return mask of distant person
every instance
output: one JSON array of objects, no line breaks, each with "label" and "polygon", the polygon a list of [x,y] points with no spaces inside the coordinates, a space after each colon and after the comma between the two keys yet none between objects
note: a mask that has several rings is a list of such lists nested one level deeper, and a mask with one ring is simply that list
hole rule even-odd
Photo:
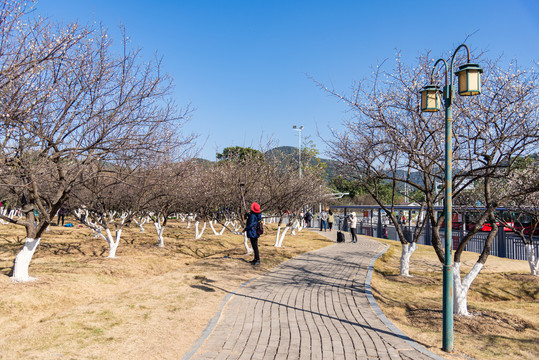
[{"label": "distant person", "polygon": [[382,236],[384,239],[388,239],[388,229],[387,225],[384,225],[383,228],[382,232]]},{"label": "distant person", "polygon": [[321,230],[327,231],[327,224],[328,214],[326,211],[322,211],[320,215],[320,231],[323,231]]},{"label": "distant person", "polygon": [[349,217],[349,225],[352,239],[351,240],[352,243],[357,243],[357,233],[356,235],[357,220],[356,213],[354,212],[352,212]]},{"label": "distant person", "polygon": [[253,265],[260,265],[260,259],[258,245],[258,240],[259,236],[257,232],[257,226],[259,221],[261,221],[261,209],[259,203],[253,202],[251,206],[251,211],[248,216],[247,220],[247,224],[244,230],[247,234],[247,236],[250,240],[254,253],[254,259],[250,263]]},{"label": "distant person", "polygon": [[327,218],[329,231],[332,231],[332,227],[334,222],[334,215],[331,210],[329,210],[328,215],[328,220]]},{"label": "distant person", "polygon": [[311,227],[312,215],[310,211],[306,211],[308,212],[305,214],[306,227]]},{"label": "distant person", "polygon": [[81,211],[80,222],[83,224],[85,224],[87,219],[86,220],[86,215],[87,207],[84,205],[81,206]]},{"label": "distant person", "polygon": [[64,222],[65,216],[67,213],[67,209],[65,204],[64,203],[58,211],[58,215],[57,224],[58,227],[60,224],[60,220],[62,224],[62,226],[64,226]]}]

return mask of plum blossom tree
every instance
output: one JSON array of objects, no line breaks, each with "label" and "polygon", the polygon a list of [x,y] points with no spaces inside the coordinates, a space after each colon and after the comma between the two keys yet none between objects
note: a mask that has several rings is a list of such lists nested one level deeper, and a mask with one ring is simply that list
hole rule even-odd
[{"label": "plum blossom tree", "polygon": [[[108,164],[111,168],[122,166],[129,161],[138,164],[151,161],[155,154],[174,147],[178,142],[180,129],[188,114],[188,109],[178,109],[169,97],[172,84],[171,79],[162,72],[160,59],[142,63],[140,51],[130,47],[124,36],[123,51],[119,56],[112,49],[112,42],[104,29],[74,24],[64,27],[44,22],[34,26],[30,18],[22,17],[21,26],[5,38],[9,46],[18,48],[18,52],[1,52],[0,57],[2,68],[0,83],[9,84],[2,88],[0,106],[2,123],[0,164],[3,170],[0,176],[1,186],[16,195],[25,218],[16,220],[0,215],[3,220],[25,227],[27,239],[23,248],[15,260],[12,279],[16,281],[29,281],[28,268],[41,236],[62,204],[66,202],[75,188],[100,175],[103,167],[94,164]],[[19,64],[14,75],[6,69],[13,63]],[[34,62],[18,62],[17,58],[37,58]],[[39,215],[37,220],[34,215],[35,210]]]},{"label": "plum blossom tree", "polygon": [[[383,64],[378,66],[374,72],[372,79],[358,82],[351,97],[318,84],[326,91],[342,100],[352,109],[354,116],[344,123],[344,131],[332,130],[332,139],[327,141],[332,157],[343,165],[343,172],[355,179],[388,215],[395,228],[402,247],[400,270],[400,276],[410,276],[410,259],[417,246],[416,244],[429,218],[422,213],[430,211],[435,219],[433,208],[439,197],[435,190],[435,185],[442,177],[440,160],[443,156],[443,147],[440,140],[443,134],[441,121],[425,121],[417,107],[417,89],[420,77],[427,72],[427,63],[421,58],[417,69],[408,69],[397,56],[395,69],[391,72],[383,71]],[[396,198],[400,195],[404,184],[424,195],[421,204],[420,214],[411,234],[395,215]],[[421,181],[414,180],[410,174],[421,169]],[[391,201],[386,203],[388,196],[386,192],[388,188]]]},{"label": "plum blossom tree", "polygon": [[[481,59],[484,71],[482,96],[456,99],[453,114],[453,165],[455,169],[453,176],[455,200],[465,204],[464,194],[470,185],[474,183],[482,199],[483,207],[476,224],[462,239],[454,254],[454,310],[456,314],[468,315],[466,300],[468,289],[486,261],[497,230],[495,215],[495,208],[515,197],[528,195],[537,191],[537,184],[533,177],[523,177],[518,175],[517,159],[537,151],[539,143],[539,133],[537,97],[538,93],[536,70],[523,71],[514,63],[504,68],[500,62]],[[374,80],[361,82],[356,87],[352,96],[342,95],[331,89],[326,89],[350,106],[355,117],[346,123],[344,134],[335,134],[332,144],[334,156],[352,169],[368,188],[376,199],[375,184],[382,182],[404,181],[423,194],[427,216],[433,228],[432,246],[443,265],[444,254],[440,232],[445,217],[437,217],[434,205],[439,199],[436,183],[443,183],[443,114],[420,114],[418,107],[418,95],[420,88],[426,81],[432,67],[428,55],[420,58],[416,66],[406,66],[398,57],[395,70],[389,72],[375,71]],[[478,232],[485,221],[491,222],[492,227],[478,260],[469,273],[461,279],[461,256],[467,243]],[[506,185],[517,178],[521,179],[518,186],[504,186],[504,191],[494,191],[492,187],[504,180]],[[402,174],[409,174],[411,170],[419,172],[421,179],[419,183]]]}]

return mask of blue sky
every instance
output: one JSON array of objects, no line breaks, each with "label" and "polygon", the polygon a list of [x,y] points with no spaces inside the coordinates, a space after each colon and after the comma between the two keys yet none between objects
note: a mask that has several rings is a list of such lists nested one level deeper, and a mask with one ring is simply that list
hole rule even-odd
[{"label": "blue sky", "polygon": [[347,116],[346,107],[319,89],[305,74],[347,92],[354,81],[368,77],[376,63],[385,59],[393,59],[397,48],[408,60],[429,49],[436,58],[453,51],[468,35],[473,34],[467,43],[473,49],[487,50],[494,58],[503,54],[506,60],[517,59],[522,66],[529,67],[539,59],[539,0],[417,1],[316,1],[281,1],[153,0],[41,0],[36,7],[40,14],[66,23],[76,20],[85,23],[94,20],[101,22],[115,35],[119,25],[123,24],[134,44],[142,48],[144,55],[150,57],[155,53],[163,57],[165,70],[173,76],[176,86],[174,97],[179,105],[191,103],[196,109],[186,130],[200,134],[201,156],[214,161],[216,152],[228,146],[249,146],[257,148],[260,140],[271,137],[281,145],[298,146],[298,132],[291,129],[294,124],[304,126],[302,137],[310,137],[324,155],[324,146],[317,134],[317,127],[324,137],[329,126],[338,128]]}]

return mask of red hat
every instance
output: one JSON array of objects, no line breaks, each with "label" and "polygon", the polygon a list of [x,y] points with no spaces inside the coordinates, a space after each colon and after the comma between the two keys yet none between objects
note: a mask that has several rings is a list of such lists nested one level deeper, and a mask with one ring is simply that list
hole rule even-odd
[{"label": "red hat", "polygon": [[255,213],[260,213],[261,211],[260,205],[258,203],[254,202],[253,202],[251,206],[251,210]]}]

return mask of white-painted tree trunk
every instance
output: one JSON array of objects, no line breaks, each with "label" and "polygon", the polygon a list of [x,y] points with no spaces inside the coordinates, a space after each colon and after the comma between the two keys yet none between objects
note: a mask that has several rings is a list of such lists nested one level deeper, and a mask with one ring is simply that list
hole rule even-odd
[{"label": "white-painted tree trunk", "polygon": [[106,240],[109,245],[109,251],[108,258],[115,258],[120,239],[121,238],[122,228],[120,228],[115,231],[115,235],[114,238],[110,230],[111,229],[106,229]]},{"label": "white-painted tree trunk", "polygon": [[296,234],[296,228],[297,228],[299,224],[298,220],[295,220],[292,225],[291,228],[291,235],[295,236]]},{"label": "white-painted tree trunk", "polygon": [[402,249],[400,263],[400,275],[403,276],[407,277],[411,277],[409,273],[410,265],[410,260],[411,256],[413,253],[417,248],[417,244],[415,242],[413,243],[402,244]]},{"label": "white-painted tree trunk", "polygon": [[539,276],[539,262],[534,251],[534,249],[533,245],[529,244],[530,245],[525,245],[525,250],[527,259],[530,267],[531,275],[535,276]]},{"label": "white-painted tree trunk", "polygon": [[12,209],[9,214],[8,217],[12,219],[16,216],[20,219],[21,217],[22,219],[22,214],[21,210],[17,209]]},{"label": "white-painted tree trunk", "polygon": [[[222,235],[225,229],[225,227],[222,228],[220,232],[215,231],[214,222],[216,223],[216,221],[210,220],[209,223],[210,227],[212,230],[214,234],[214,235],[218,236]],[[226,227],[226,222],[225,225]]]},{"label": "white-painted tree trunk", "polygon": [[163,238],[164,229],[165,227],[161,225],[162,224],[158,221],[154,223],[154,226],[156,230],[158,241],[158,247],[164,247],[164,236]]},{"label": "white-painted tree trunk", "polygon": [[297,231],[300,232],[302,231],[304,226],[303,225],[303,220],[297,220],[298,223],[297,227]]},{"label": "white-painted tree trunk", "polygon": [[233,228],[235,232],[239,232],[241,229],[242,231],[241,227],[241,223],[238,221],[234,221],[233,226]]},{"label": "white-painted tree trunk", "polygon": [[216,232],[215,228],[213,224],[213,220],[210,220],[209,223],[211,229],[214,234],[214,235],[218,235],[217,230]]},{"label": "white-painted tree trunk", "polygon": [[454,282],[453,297],[453,313],[459,315],[470,316],[467,309],[467,295],[469,288],[481,270],[484,265],[480,263],[476,263],[467,275],[461,280],[461,276],[460,272],[461,262],[455,262],[453,266],[453,278]]},{"label": "white-painted tree trunk", "polygon": [[144,225],[145,223],[149,222],[150,218],[149,216],[144,216],[139,218],[141,219],[138,221],[134,217],[133,221],[139,226],[139,231],[140,233],[144,233],[145,232]]},{"label": "white-painted tree trunk", "polygon": [[274,247],[278,247],[279,242],[280,238],[281,227],[279,224],[277,230],[276,235]]},{"label": "white-painted tree trunk", "polygon": [[247,232],[245,232],[243,233],[244,237],[244,245],[246,249],[246,254],[249,255],[253,253],[253,249],[250,246],[250,241],[247,235]]},{"label": "white-painted tree trunk", "polygon": [[[3,216],[7,216],[7,208],[2,207],[1,209],[0,207],[0,212]],[[0,224],[7,224],[8,222],[2,219],[0,219]]]},{"label": "white-painted tree trunk", "polygon": [[30,238],[26,238],[26,240],[22,250],[18,254],[15,259],[14,267],[13,272],[12,281],[21,282],[26,282],[36,280],[35,278],[29,277],[29,266],[36,249],[40,242],[40,238],[34,239]]},{"label": "white-painted tree trunk", "polygon": [[193,215],[188,215],[187,218],[187,228],[190,229],[191,227],[191,223],[194,222],[196,223],[197,221],[195,216]]},{"label": "white-painted tree trunk", "polygon": [[281,234],[277,247],[282,247],[283,242],[286,235],[286,234],[290,228],[289,226],[285,226],[285,227],[282,233]]},{"label": "white-painted tree trunk", "polygon": [[229,222],[227,221],[225,221],[225,223],[220,232],[219,231],[219,235],[222,235],[226,229],[227,225],[228,227]]},{"label": "white-painted tree trunk", "polygon": [[202,236],[206,228],[206,222],[204,222],[203,226],[200,232],[199,231],[199,221],[196,221],[195,224],[195,239],[200,239]]}]

